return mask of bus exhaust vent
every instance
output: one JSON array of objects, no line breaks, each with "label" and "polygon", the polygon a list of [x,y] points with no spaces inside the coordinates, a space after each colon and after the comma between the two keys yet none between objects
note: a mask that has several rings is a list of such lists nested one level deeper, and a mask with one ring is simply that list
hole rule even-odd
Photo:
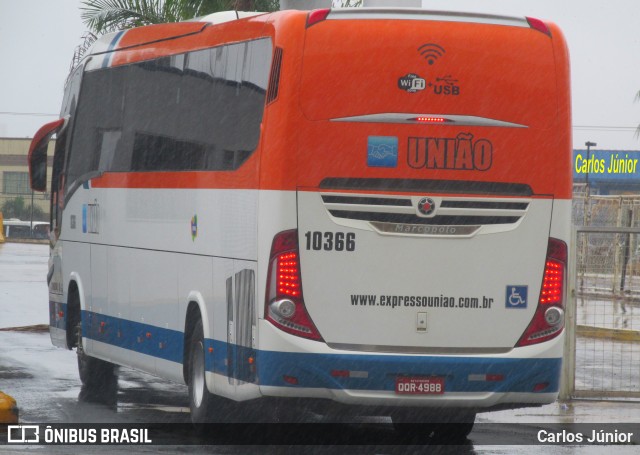
[{"label": "bus exhaust vent", "polygon": [[[404,197],[376,195],[362,195],[327,193],[321,195],[325,207],[331,216],[337,219],[368,222],[375,230],[384,233],[407,233],[421,235],[471,235],[483,226],[494,225],[515,225],[526,214],[530,201],[521,199],[509,199],[458,197],[441,197],[421,195]],[[446,229],[456,226],[457,230]]]},{"label": "bus exhaust vent", "polygon": [[279,82],[283,51],[281,47],[276,47],[274,51],[274,55],[272,65],[270,78],[266,102],[269,104],[273,102],[277,98],[278,94]]}]

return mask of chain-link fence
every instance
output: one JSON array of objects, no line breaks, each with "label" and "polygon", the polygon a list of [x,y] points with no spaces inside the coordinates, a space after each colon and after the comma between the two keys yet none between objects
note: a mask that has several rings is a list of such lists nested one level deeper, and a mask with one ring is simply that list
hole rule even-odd
[{"label": "chain-link fence", "polygon": [[575,266],[572,286],[575,298],[570,304],[574,305],[568,312],[568,361],[575,369],[565,378],[572,382],[570,394],[577,397],[627,397],[640,398],[640,196],[591,196],[574,193],[573,220],[577,226],[573,241]]},{"label": "chain-link fence", "polygon": [[[630,232],[613,231],[607,232],[592,231],[580,236],[576,241],[577,255],[577,291],[583,295],[601,295],[609,298],[613,296],[623,297],[640,291],[640,243],[637,235]],[[592,228],[640,228],[640,196],[593,196],[589,198],[578,196],[574,198],[573,217],[574,225]]]}]

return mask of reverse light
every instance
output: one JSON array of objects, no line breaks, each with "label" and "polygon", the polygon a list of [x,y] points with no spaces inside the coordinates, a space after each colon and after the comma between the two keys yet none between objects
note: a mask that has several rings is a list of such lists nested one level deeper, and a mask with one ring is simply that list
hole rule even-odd
[{"label": "reverse light", "polygon": [[308,28],[315,24],[325,20],[331,11],[331,9],[315,9],[317,10],[312,10],[309,14],[307,18],[306,28]]},{"label": "reverse light", "polygon": [[297,234],[297,230],[282,231],[275,236],[272,245],[269,265],[265,305],[265,318],[278,328],[290,334],[314,340],[323,340],[311,319],[304,304],[301,282]]},{"label": "reverse light", "polygon": [[567,247],[565,242],[551,237],[548,243],[547,255],[539,299],[535,313],[526,330],[515,347],[520,347],[540,343],[554,338],[559,335],[564,327],[564,296],[567,261]]},{"label": "reverse light", "polygon": [[545,319],[547,323],[551,326],[555,326],[563,322],[564,316],[564,311],[560,308],[554,307],[550,307],[545,312]]},{"label": "reverse light", "polygon": [[468,377],[468,381],[494,382],[500,382],[504,380],[504,375],[502,374],[470,374]]},{"label": "reverse light", "polygon": [[295,303],[290,300],[286,299],[282,299],[271,302],[270,307],[269,305],[270,310],[277,314],[281,317],[287,319],[291,318],[295,313]]},{"label": "reverse light", "polygon": [[369,375],[368,371],[352,370],[331,370],[330,373],[332,377],[343,378],[351,378],[368,379]]}]

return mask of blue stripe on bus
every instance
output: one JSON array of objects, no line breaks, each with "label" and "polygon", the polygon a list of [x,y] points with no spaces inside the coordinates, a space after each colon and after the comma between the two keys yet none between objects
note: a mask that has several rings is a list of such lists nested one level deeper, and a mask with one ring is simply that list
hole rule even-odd
[{"label": "blue stripe on bus", "polygon": [[[297,378],[299,387],[360,390],[377,390],[394,391],[396,378],[400,376],[411,376],[415,377],[436,376],[445,378],[445,392],[532,392],[536,385],[544,383],[548,384],[541,392],[557,392],[559,388],[561,358],[529,359],[481,358],[469,357],[423,356],[342,354],[315,354],[262,351],[258,351],[257,365],[260,384],[285,387],[297,387],[285,381],[284,376]],[[335,370],[344,372],[353,371],[357,377],[333,377],[330,372]],[[500,381],[490,381],[478,380],[483,375],[501,375],[504,379]],[[473,381],[470,375],[476,376]]]},{"label": "blue stripe on bus", "polygon": [[[213,339],[205,339],[206,370],[223,375],[242,379],[248,370],[256,368],[257,383],[267,386],[362,390],[394,391],[396,376],[437,376],[445,378],[445,392],[515,392],[532,393],[535,387],[544,383],[548,385],[536,392],[549,393],[558,391],[562,359],[558,358],[518,359],[415,355],[369,354],[336,354],[302,353],[256,350]],[[183,363],[184,332],[86,311],[82,311],[83,335],[87,338],[139,353],[178,363]],[[352,375],[358,377],[332,376],[331,372],[336,370],[344,372],[358,372]],[[502,380],[487,381],[482,379],[483,375],[503,376]],[[297,378],[297,386],[285,381],[285,376]],[[249,365],[249,357],[253,357],[254,363]]]},{"label": "blue stripe on bus", "polygon": [[182,363],[183,359],[183,332],[97,313],[82,310],[82,328],[84,337],[125,349],[170,361]]},{"label": "blue stripe on bus", "polygon": [[109,66],[110,60],[112,56],[112,53],[111,53],[114,49],[117,43],[125,32],[126,31],[119,31],[114,37],[110,43],[105,53],[102,64],[102,68],[105,68]]}]

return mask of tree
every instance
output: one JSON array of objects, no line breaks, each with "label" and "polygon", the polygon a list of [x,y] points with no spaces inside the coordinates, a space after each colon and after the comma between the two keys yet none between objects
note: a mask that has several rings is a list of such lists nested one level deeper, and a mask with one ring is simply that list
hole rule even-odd
[{"label": "tree", "polygon": [[91,31],[99,35],[108,32],[146,25],[181,21],[215,12],[235,9],[243,11],[276,11],[279,6],[279,0],[83,0],[81,10],[81,18]]}]

